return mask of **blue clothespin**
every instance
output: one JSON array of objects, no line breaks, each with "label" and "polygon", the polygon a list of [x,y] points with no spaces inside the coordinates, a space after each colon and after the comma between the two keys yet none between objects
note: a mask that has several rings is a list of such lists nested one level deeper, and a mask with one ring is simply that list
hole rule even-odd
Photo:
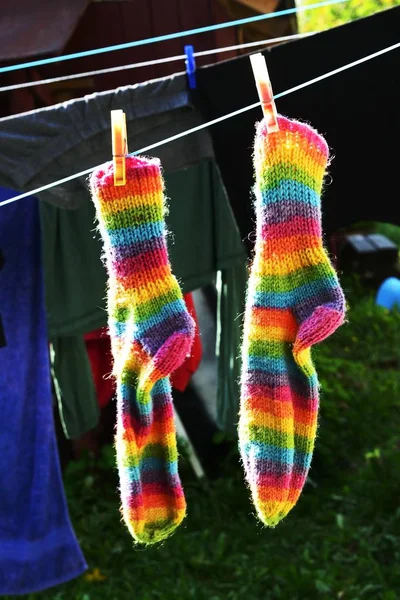
[{"label": "blue clothespin", "polygon": [[184,50],[186,57],[185,63],[189,86],[190,89],[196,89],[196,76],[195,74],[196,70],[196,66],[194,54],[194,49],[193,45],[185,45]]}]

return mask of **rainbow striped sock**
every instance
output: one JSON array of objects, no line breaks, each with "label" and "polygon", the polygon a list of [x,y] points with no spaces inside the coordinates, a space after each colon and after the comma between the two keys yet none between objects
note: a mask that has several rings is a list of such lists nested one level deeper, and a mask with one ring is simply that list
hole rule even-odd
[{"label": "rainbow striped sock", "polygon": [[190,351],[194,333],[194,323],[187,311],[179,285],[171,271],[165,237],[163,182],[158,159],[131,157],[126,160],[127,184],[116,188],[113,181],[113,164],[109,163],[93,173],[90,183],[104,246],[109,281],[108,300],[109,324],[114,362],[114,374],[117,380],[117,417],[116,446],[123,517],[135,540],[144,543],[156,543],[172,533],[185,516],[186,504],[178,473],[178,458],[169,375],[180,366]]},{"label": "rainbow striped sock", "polygon": [[265,525],[274,527],[288,513],[298,500],[309,471],[316,434],[318,410],[318,380],[311,358],[311,346],[329,336],[344,321],[344,298],[336,274],[322,245],[320,197],[328,156],[328,148],[323,138],[307,125],[279,117],[279,131],[268,135],[264,121],[258,125],[254,157],[256,181],[255,185],[257,226],[255,253],[249,280],[245,312],[239,429],[239,444],[246,477],[258,515]]}]

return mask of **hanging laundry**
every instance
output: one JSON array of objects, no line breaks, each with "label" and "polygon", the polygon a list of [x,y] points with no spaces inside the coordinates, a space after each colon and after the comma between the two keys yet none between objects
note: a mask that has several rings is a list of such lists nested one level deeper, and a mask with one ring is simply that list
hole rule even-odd
[{"label": "hanging laundry", "polygon": [[80,336],[105,325],[107,320],[105,308],[106,273],[101,260],[101,242],[95,230],[95,212],[86,189],[86,200],[80,207],[72,211],[67,211],[43,202],[39,204],[42,233],[43,255],[45,286],[45,296],[49,336],[50,341],[62,337]]},{"label": "hanging laundry", "polygon": [[191,349],[194,335],[194,323],[186,308],[178,282],[171,272],[166,242],[164,186],[159,160],[130,157],[126,159],[126,185],[116,187],[114,183],[113,163],[108,163],[94,172],[90,180],[92,195],[103,241],[109,279],[108,302],[108,314],[114,364],[113,372],[117,381],[117,419],[116,444],[123,516],[128,529],[137,542],[149,544],[161,541],[173,532],[185,516],[186,504],[178,473],[178,459],[172,400],[169,375],[181,365]]},{"label": "hanging laundry", "polygon": [[189,383],[192,376],[197,370],[200,364],[202,356],[202,348],[198,321],[194,302],[192,294],[189,293],[184,295],[185,304],[189,314],[191,315],[195,325],[195,331],[194,338],[190,354],[185,359],[181,366],[172,373],[170,377],[171,386],[175,389],[181,392],[185,391]]},{"label": "hanging laundry", "polygon": [[51,343],[52,371],[64,433],[68,439],[76,439],[86,432],[96,427],[99,419],[99,409],[92,372],[83,337],[84,333],[105,325],[106,317],[104,302],[106,283],[106,274],[100,259],[101,244],[94,232],[94,208],[87,198],[86,202],[74,211],[67,211],[43,202],[39,204],[41,222],[45,287],[45,294],[49,339]]},{"label": "hanging laundry", "polygon": [[246,253],[215,161],[209,160],[183,170],[172,173],[165,172],[166,195],[170,198],[169,213],[166,217],[168,233],[168,244],[172,266],[184,293],[215,283],[215,276],[218,271],[231,268],[246,262]]},{"label": "hanging laundry", "polygon": [[[0,303],[7,342],[7,346],[0,349],[0,401],[3,429],[0,438],[0,595],[29,594],[64,582],[79,576],[87,567],[70,522],[61,478],[54,426],[48,346],[45,318],[38,203],[36,199],[30,198],[24,203],[17,203],[1,208],[0,237],[6,261],[0,273]],[[4,200],[16,194],[13,190],[1,188],[0,195]]]},{"label": "hanging laundry", "polygon": [[[129,147],[137,148],[201,123],[202,119],[190,104],[185,74],[156,81],[100,94],[0,120],[0,134],[4,142],[4,163],[0,162],[0,182],[20,181],[20,190],[33,187],[108,160],[110,143],[110,108],[123,106],[128,120]],[[166,171],[165,176],[167,195],[172,198],[167,223],[170,234],[168,239],[171,261],[184,293],[214,283],[217,271],[228,271],[246,263],[246,254],[213,157],[214,153],[209,132],[205,130],[155,150]],[[98,234],[94,230],[94,211],[86,185],[86,176],[78,180],[41,194],[40,198],[59,205],[78,209],[66,211],[43,201],[40,206],[43,235],[46,302],[50,340],[60,347],[56,339],[65,336],[81,336],[106,325],[105,297],[106,274],[100,259],[101,246]],[[219,403],[238,406],[237,384],[228,378],[240,347],[231,346],[229,350],[220,351]],[[221,303],[231,305],[232,315],[220,327],[239,327],[240,321],[234,319],[241,310],[241,302],[235,309],[228,294],[220,297]],[[70,396],[84,402],[92,400],[93,396],[83,393],[94,383],[88,379],[80,392]],[[62,362],[66,364],[69,344],[62,344]],[[88,371],[81,369],[74,386],[82,382]],[[69,372],[73,370],[75,363],[71,352]],[[229,418],[225,424],[231,429],[233,424]]]},{"label": "hanging laundry", "polygon": [[239,407],[239,390],[241,367],[241,348],[243,333],[243,316],[245,305],[246,290],[248,278],[248,267],[246,263],[242,262],[231,268],[222,270],[218,275],[217,326],[217,333],[216,348],[218,360],[217,419],[217,424],[220,429],[234,437],[237,435],[237,430]]},{"label": "hanging laundry", "polygon": [[111,343],[107,327],[103,327],[84,335],[85,344],[91,367],[92,374],[95,386],[97,399],[100,408],[105,408],[114,396],[116,390],[115,381],[111,375],[112,371],[112,360]]},{"label": "hanging laundry", "polygon": [[[400,225],[400,214],[393,200],[393,183],[391,177],[382,177],[382,173],[391,173],[397,170],[397,154],[389,150],[387,143],[387,128],[376,121],[377,112],[390,115],[390,130],[393,140],[400,136],[400,117],[397,109],[400,99],[400,82],[397,52],[390,52],[379,57],[277,100],[278,111],[311,123],[328,138],[335,158],[330,168],[331,181],[324,196],[323,227],[326,235],[360,220],[375,220]],[[398,42],[400,26],[400,7],[396,7],[321,33],[274,47],[264,52],[276,94],[282,92],[331,70]],[[253,168],[250,149],[252,145],[256,111],[249,111],[211,127],[210,131],[213,141],[216,158],[242,236],[250,253],[254,245],[251,191],[253,180]],[[255,103],[258,99],[249,58],[245,56],[197,70],[197,88],[192,98],[204,119],[209,120]]]},{"label": "hanging laundry", "polygon": [[[246,281],[243,276],[236,277],[234,273],[245,270],[246,255],[216,164],[211,160],[171,173],[165,173],[166,193],[171,199],[167,218],[169,252],[172,265],[184,293],[215,283],[216,273],[220,270],[227,282],[218,290],[220,313],[218,352],[219,360],[218,405],[223,413],[218,424],[225,430],[235,430],[239,400],[236,357],[240,354],[241,320],[236,318],[242,312]],[[102,251],[100,237],[95,230],[95,211],[86,189],[87,199],[77,210],[67,211],[44,202],[40,203],[47,314],[50,339],[62,350],[62,363],[70,362],[67,373],[79,368],[79,375],[68,386],[75,393],[67,395],[81,403],[89,403],[88,408],[77,407],[71,414],[78,414],[83,410],[89,414],[94,411],[92,393],[87,395],[86,390],[93,389],[93,376],[85,380],[89,372],[76,362],[72,349],[80,345],[82,335],[105,326],[107,319],[105,302],[106,292],[106,272],[100,258]],[[67,386],[66,377],[54,375]],[[76,342],[72,342],[70,336],[77,336]],[[69,341],[60,345],[65,336]],[[227,335],[231,343],[225,345]]]},{"label": "hanging laundry", "polygon": [[[113,91],[94,94],[38,110],[0,119],[0,134],[2,141],[0,152],[0,184],[22,191],[28,191],[45,184],[106,162],[109,158],[110,136],[110,110],[123,108],[126,115],[130,149],[138,149],[196,126],[202,123],[200,113],[191,106],[185,73],[145,83],[118,88]],[[202,160],[213,157],[212,143],[207,131],[202,131],[159,147],[153,154],[159,157],[166,171],[172,172],[197,163]],[[38,194],[39,199],[73,210],[87,200],[86,175],[77,179]]]},{"label": "hanging laundry", "polygon": [[59,409],[60,419],[65,437],[69,439],[76,439],[85,433],[96,427],[99,421],[100,411],[91,366],[83,336],[65,336],[54,338],[51,343],[51,360],[53,380]]},{"label": "hanging laundry", "polygon": [[[63,336],[81,335],[104,326],[107,319],[105,307],[106,273],[101,260],[101,241],[94,224],[95,216],[94,208],[86,189],[86,199],[76,211],[66,211],[45,203],[40,203],[41,223],[43,234],[43,254],[47,313],[50,339]],[[164,174],[167,194],[171,199],[169,213],[166,218],[169,233],[168,242],[172,265],[185,293],[214,282],[216,271],[230,268],[246,260],[245,251],[217,168],[214,161],[203,161],[186,169]]]},{"label": "hanging laundry", "polygon": [[254,157],[256,206],[256,241],[247,294],[242,353],[243,363],[239,433],[240,449],[246,477],[258,515],[264,524],[274,527],[296,504],[308,475],[316,436],[318,409],[318,379],[310,354],[311,347],[331,335],[344,321],[344,297],[336,275],[322,244],[320,196],[329,154],[325,140],[308,125],[279,116],[279,132],[268,133],[265,119],[259,124],[255,141]]}]

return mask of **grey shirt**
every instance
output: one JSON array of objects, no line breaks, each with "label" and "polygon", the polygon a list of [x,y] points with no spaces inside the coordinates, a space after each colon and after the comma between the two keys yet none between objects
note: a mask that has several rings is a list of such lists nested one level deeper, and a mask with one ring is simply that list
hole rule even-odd
[{"label": "grey shirt", "polygon": [[[45,108],[0,119],[0,185],[23,192],[28,191],[104,163],[112,159],[110,111],[116,109],[123,109],[126,114],[129,152],[134,151],[201,124],[203,119],[191,104],[185,73],[105,92],[93,94]],[[173,172],[214,156],[211,139],[208,131],[204,130],[161,146],[151,151],[151,155],[159,157],[165,171]],[[86,177],[82,177],[38,194],[39,198],[63,208],[74,209],[89,198]]]}]

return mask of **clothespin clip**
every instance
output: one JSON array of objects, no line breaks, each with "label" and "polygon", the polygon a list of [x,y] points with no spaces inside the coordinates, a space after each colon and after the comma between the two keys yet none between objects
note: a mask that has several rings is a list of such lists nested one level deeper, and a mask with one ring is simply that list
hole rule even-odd
[{"label": "clothespin clip", "polygon": [[271,84],[265,59],[261,52],[250,56],[250,59],[258,93],[267,127],[268,134],[279,131],[277,116],[277,112],[273,96],[272,88]]},{"label": "clothespin clip", "polygon": [[112,148],[114,171],[114,186],[121,186],[126,184],[126,155],[128,154],[127,137],[126,116],[123,110],[111,110],[111,117],[112,141]]},{"label": "clothespin clip", "polygon": [[184,50],[186,57],[185,63],[189,86],[190,89],[196,89],[196,76],[195,74],[196,70],[196,66],[194,54],[194,49],[193,45],[185,45]]}]

